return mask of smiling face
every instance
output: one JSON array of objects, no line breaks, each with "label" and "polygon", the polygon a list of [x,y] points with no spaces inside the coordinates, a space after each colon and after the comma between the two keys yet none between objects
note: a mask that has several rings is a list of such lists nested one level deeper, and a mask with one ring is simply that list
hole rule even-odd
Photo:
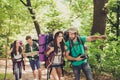
[{"label": "smiling face", "polygon": [[54,37],[54,41],[58,43],[62,42],[63,38],[63,32],[61,31],[59,31],[55,33]]},{"label": "smiling face", "polygon": [[68,28],[69,38],[72,40],[76,40],[76,39],[78,35],[78,30],[75,28],[70,28],[69,30]]},{"label": "smiling face", "polygon": [[63,34],[62,33],[58,33],[60,34],[57,36],[57,42],[62,42],[63,38]]},{"label": "smiling face", "polygon": [[75,32],[69,32],[69,38],[72,40],[74,40],[76,36]]}]

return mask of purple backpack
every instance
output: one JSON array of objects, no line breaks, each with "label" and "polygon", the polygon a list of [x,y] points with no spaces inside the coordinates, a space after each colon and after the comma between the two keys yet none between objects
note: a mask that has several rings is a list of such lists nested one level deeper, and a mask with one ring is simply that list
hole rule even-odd
[{"label": "purple backpack", "polygon": [[40,52],[39,57],[40,62],[41,61],[45,61],[45,54],[44,53],[46,49],[46,36],[48,35],[44,34],[40,34],[39,37],[39,54]]},{"label": "purple backpack", "polygon": [[45,52],[49,43],[53,40],[53,35],[51,34],[40,34],[39,37],[39,54],[40,52],[39,57],[40,62],[41,61],[45,61],[46,57],[45,54]]}]

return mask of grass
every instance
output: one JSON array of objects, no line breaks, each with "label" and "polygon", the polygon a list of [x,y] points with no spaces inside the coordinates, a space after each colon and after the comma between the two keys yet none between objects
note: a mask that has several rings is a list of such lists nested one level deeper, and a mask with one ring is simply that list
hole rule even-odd
[{"label": "grass", "polygon": [[[14,80],[14,77],[12,73],[10,74],[9,72],[6,76],[6,80]],[[0,80],[4,80],[5,73],[4,75],[4,73],[0,73]]]}]

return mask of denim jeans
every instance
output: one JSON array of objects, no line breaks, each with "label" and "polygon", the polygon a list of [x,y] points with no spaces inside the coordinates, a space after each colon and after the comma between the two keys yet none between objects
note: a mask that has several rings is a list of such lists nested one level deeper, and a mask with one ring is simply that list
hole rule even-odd
[{"label": "denim jeans", "polygon": [[18,64],[17,62],[13,64],[15,65],[13,66],[14,70],[15,80],[18,80],[22,78],[22,62]]},{"label": "denim jeans", "polygon": [[29,61],[30,63],[31,68],[33,71],[37,69],[35,68],[39,69],[40,67],[40,63],[39,59],[37,60],[31,60]]},{"label": "denim jeans", "polygon": [[81,68],[84,73],[86,77],[86,80],[93,80],[91,69],[88,63],[84,63],[78,66],[73,66],[72,64],[72,68],[75,75],[75,80],[80,80],[80,69],[81,71]]}]

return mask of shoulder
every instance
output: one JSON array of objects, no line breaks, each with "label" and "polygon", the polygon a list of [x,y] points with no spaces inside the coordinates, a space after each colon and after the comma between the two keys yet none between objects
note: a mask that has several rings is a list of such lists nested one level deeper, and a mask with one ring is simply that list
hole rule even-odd
[{"label": "shoulder", "polygon": [[84,42],[86,42],[86,38],[88,37],[85,36],[79,36],[80,39]]},{"label": "shoulder", "polygon": [[33,41],[33,44],[37,44],[37,42]]},{"label": "shoulder", "polygon": [[25,49],[29,49],[30,47],[31,46],[27,43],[25,46]]},{"label": "shoulder", "polygon": [[28,42],[25,46],[29,46]]},{"label": "shoulder", "polygon": [[64,44],[67,46],[71,45],[70,44],[70,41],[69,40]]},{"label": "shoulder", "polygon": [[33,45],[37,45],[38,47],[38,43],[34,41],[33,40]]}]

